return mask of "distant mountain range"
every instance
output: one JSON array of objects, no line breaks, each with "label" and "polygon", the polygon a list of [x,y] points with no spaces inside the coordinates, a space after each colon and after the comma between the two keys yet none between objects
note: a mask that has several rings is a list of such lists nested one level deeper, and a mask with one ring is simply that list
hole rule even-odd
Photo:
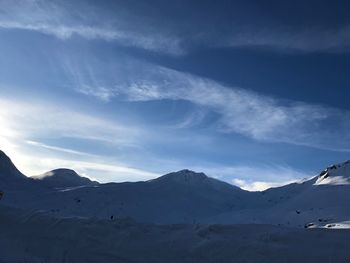
[{"label": "distant mountain range", "polygon": [[0,261],[5,263],[20,262],[165,262],[173,263],[182,262],[315,262],[319,263],[336,262],[349,262],[350,254],[348,246],[350,239],[350,230],[335,231],[329,230],[336,228],[350,228],[350,209],[349,162],[329,167],[312,179],[260,192],[249,192],[229,184],[189,170],[183,170],[165,175],[150,181],[100,184],[79,175],[74,170],[64,169],[57,169],[32,178],[27,177],[19,171],[5,153],[0,152],[0,245]]},{"label": "distant mountain range", "polygon": [[42,210],[56,217],[82,217],[89,218],[94,217],[104,219],[131,218],[139,222],[155,223],[159,224],[180,223],[260,224],[269,224],[294,227],[322,227],[331,228],[348,227],[350,218],[350,162],[332,166],[323,171],[317,176],[309,180],[259,192],[249,192],[232,185],[193,171],[186,170],[170,173],[155,179],[143,182],[133,182],[100,184],[79,175],[74,171],[69,169],[57,169],[31,178],[27,177],[20,172],[5,153],[0,151],[0,189],[4,194],[1,203],[10,206],[26,209]]}]

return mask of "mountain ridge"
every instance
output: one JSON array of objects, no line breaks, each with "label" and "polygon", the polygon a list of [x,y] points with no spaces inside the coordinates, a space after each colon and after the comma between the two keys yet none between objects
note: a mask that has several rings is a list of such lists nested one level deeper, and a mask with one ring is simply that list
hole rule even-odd
[{"label": "mountain ridge", "polygon": [[[57,169],[41,176],[47,181],[61,177],[56,174],[66,174],[69,179],[79,179],[79,183],[59,186],[57,182],[50,183],[44,183],[39,179],[21,180],[21,193],[15,183],[11,189],[17,190],[5,193],[4,204],[27,209],[49,211],[56,217],[65,217],[70,216],[77,217],[116,218],[130,217],[139,222],[162,224],[185,223],[246,224],[272,224],[293,227],[339,227],[345,225],[340,223],[350,221],[350,210],[347,206],[350,202],[350,185],[348,181],[350,174],[350,162],[345,162],[338,165],[331,166],[317,176],[308,180],[268,189],[261,192],[251,192],[243,190],[235,186],[207,176],[203,173],[199,173],[186,169],[164,175],[150,181],[98,184],[91,182],[81,185],[82,178],[75,171],[68,169]],[[7,164],[0,167],[12,168],[14,173],[18,170],[10,163],[9,158],[1,157]],[[340,185],[339,177],[344,178]],[[36,185],[31,189],[29,185]]]}]

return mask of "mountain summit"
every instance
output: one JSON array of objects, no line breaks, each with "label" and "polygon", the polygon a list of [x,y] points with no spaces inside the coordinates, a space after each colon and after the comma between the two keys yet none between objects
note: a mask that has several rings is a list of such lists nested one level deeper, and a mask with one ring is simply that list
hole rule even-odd
[{"label": "mountain summit", "polygon": [[18,170],[11,160],[4,152],[0,150],[0,190],[2,191],[13,190],[17,191],[21,189],[28,189],[32,188],[32,181],[31,179],[27,177]]},{"label": "mountain summit", "polygon": [[187,169],[184,169],[179,171],[166,174],[154,180],[163,181],[169,181],[173,182],[190,184],[195,183],[199,183],[209,179],[210,178],[203,173],[201,171],[200,173],[192,171]]},{"label": "mountain summit", "polygon": [[150,183],[158,185],[162,187],[172,187],[170,188],[179,187],[183,187],[190,188],[194,191],[203,191],[209,193],[213,191],[217,191],[223,193],[228,193],[230,194],[240,192],[245,192],[245,191],[236,186],[230,184],[208,176],[201,172],[196,172],[188,169],[184,169],[179,171],[166,174],[162,176],[155,179],[149,181]]},{"label": "mountain summit", "polygon": [[39,180],[47,186],[57,188],[73,187],[91,185],[95,185],[99,183],[92,181],[89,178],[83,177],[78,174],[73,170],[64,168],[59,168],[61,169],[56,169],[45,173],[41,175],[32,177],[35,178],[33,179]]},{"label": "mountain summit", "polygon": [[37,187],[62,188],[69,187],[73,187],[91,185],[95,185],[99,182],[92,181],[85,177],[78,175],[74,170],[68,169],[56,169],[45,173],[41,175],[32,177],[28,177],[21,173],[16,167],[8,156],[4,152],[0,150],[0,181],[2,189],[15,189],[19,188],[36,186]]},{"label": "mountain summit", "polygon": [[15,178],[19,179],[21,178],[25,178],[25,177],[16,167],[11,160],[4,152],[0,150],[0,177],[3,181],[4,179],[8,180],[10,178]]}]

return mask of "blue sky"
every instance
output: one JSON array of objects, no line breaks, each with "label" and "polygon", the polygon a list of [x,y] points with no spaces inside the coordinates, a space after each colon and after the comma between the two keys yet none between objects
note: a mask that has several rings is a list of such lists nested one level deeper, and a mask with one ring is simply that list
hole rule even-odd
[{"label": "blue sky", "polygon": [[201,1],[200,6],[197,1],[80,1],[0,0],[0,125],[0,147],[11,156],[22,171],[29,175],[38,174],[62,166],[75,169],[80,173],[103,182],[147,180],[165,173],[186,168],[193,169],[249,189],[260,189],[315,175],[327,165],[347,160],[350,152],[350,107],[348,102],[350,78],[348,71],[350,64],[350,18],[346,1],[282,1]]}]

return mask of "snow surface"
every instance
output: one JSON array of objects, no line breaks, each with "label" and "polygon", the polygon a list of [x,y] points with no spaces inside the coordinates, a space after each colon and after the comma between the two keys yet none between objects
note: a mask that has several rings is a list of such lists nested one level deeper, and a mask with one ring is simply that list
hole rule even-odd
[{"label": "snow surface", "polygon": [[29,262],[33,263],[50,262],[54,263],[71,262],[101,263],[106,262],[221,262],[280,262],[350,262],[349,244],[350,240],[350,230],[332,231],[325,229],[300,229],[280,227],[269,225],[168,225],[139,224],[129,219],[105,220],[70,218],[56,218],[46,214],[34,211],[22,211],[0,205],[0,248],[1,262]]},{"label": "snow surface", "polygon": [[333,165],[324,170],[319,176],[316,182],[315,181],[315,185],[324,185],[322,184],[331,185],[345,185],[350,184],[350,161],[341,164]]},{"label": "snow surface", "polygon": [[258,192],[249,192],[229,184],[189,170],[183,170],[165,175],[153,180],[143,182],[98,184],[80,176],[70,169],[57,169],[35,178],[29,178],[23,175],[6,155],[0,151],[0,190],[3,194],[0,204],[0,262],[297,262],[350,262],[350,251],[348,247],[350,239],[350,194],[350,162],[331,166],[312,179]]}]

